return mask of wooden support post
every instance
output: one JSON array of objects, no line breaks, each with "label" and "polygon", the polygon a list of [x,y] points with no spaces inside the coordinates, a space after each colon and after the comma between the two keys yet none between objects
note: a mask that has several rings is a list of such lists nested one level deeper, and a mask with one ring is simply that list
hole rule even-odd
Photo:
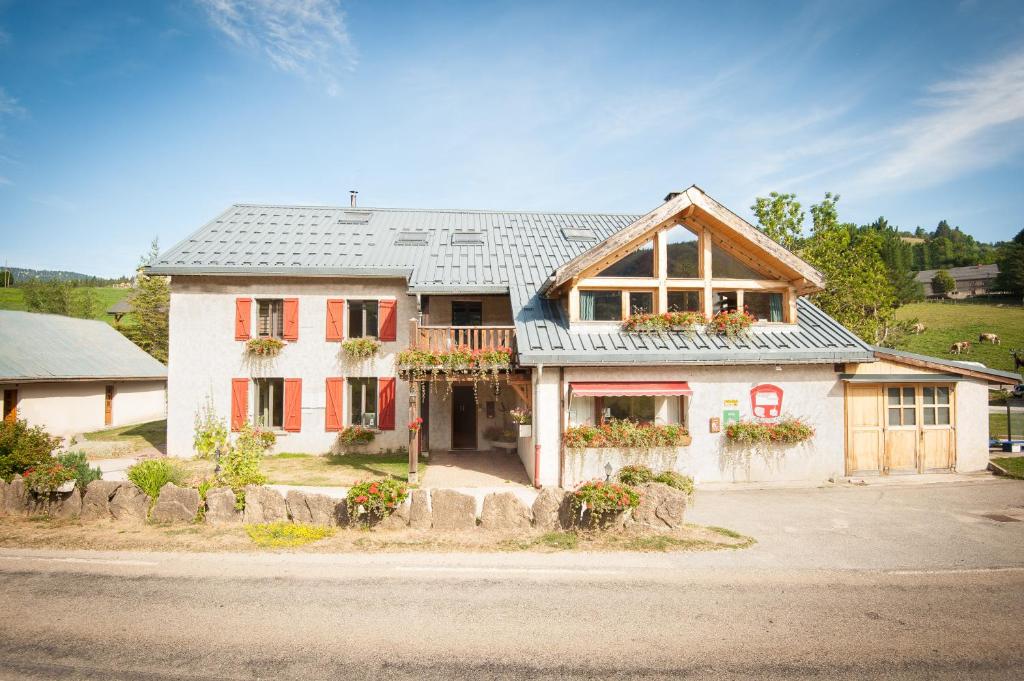
[{"label": "wooden support post", "polygon": [[417,349],[419,344],[419,324],[417,319],[413,318],[409,320],[409,347],[412,349]]},{"label": "wooden support post", "polygon": [[[410,485],[418,484],[418,467],[419,445],[420,440],[419,435],[419,429],[408,429],[409,439],[408,454],[409,458],[408,481]],[[409,386],[410,390],[409,395],[409,423],[412,423],[415,419],[419,418],[420,412],[420,384],[414,380],[409,380]]]}]

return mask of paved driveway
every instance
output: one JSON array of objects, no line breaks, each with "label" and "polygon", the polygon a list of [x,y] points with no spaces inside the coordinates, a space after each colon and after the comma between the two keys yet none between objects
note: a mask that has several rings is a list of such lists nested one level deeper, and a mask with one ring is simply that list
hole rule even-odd
[{"label": "paved driveway", "polygon": [[693,522],[728,527],[757,538],[758,545],[741,553],[692,555],[693,562],[737,566],[845,569],[943,569],[1000,567],[1024,565],[1024,482],[985,477],[976,481],[932,484],[798,489],[700,491],[687,519]]}]

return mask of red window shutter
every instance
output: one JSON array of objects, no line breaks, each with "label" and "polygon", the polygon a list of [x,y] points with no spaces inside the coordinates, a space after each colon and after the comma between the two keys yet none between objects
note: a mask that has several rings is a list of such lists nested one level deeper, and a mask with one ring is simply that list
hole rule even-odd
[{"label": "red window shutter", "polygon": [[392,300],[381,300],[379,303],[379,329],[378,336],[380,341],[395,341],[397,328],[396,311],[396,301]]},{"label": "red window shutter", "polygon": [[251,335],[251,314],[252,298],[236,298],[235,323],[235,340],[248,340]]},{"label": "red window shutter", "polygon": [[334,432],[342,430],[343,426],[343,408],[344,378],[326,378],[326,385],[325,431]]},{"label": "red window shutter", "polygon": [[239,431],[244,426],[247,420],[248,402],[248,390],[249,380],[245,378],[236,378],[231,380],[231,431]]},{"label": "red window shutter", "polygon": [[283,300],[283,340],[298,341],[299,323],[298,319],[299,311],[299,302],[297,298],[287,298]]},{"label": "red window shutter", "polygon": [[301,431],[301,379],[284,379],[284,422],[283,427],[285,431],[294,432]]},{"label": "red window shutter", "polygon": [[327,299],[326,336],[326,341],[340,341],[344,339],[344,329],[343,325],[344,317],[345,304],[343,299]]},{"label": "red window shutter", "polygon": [[379,378],[379,405],[378,428],[381,430],[395,430],[395,404],[396,382],[395,378]]}]

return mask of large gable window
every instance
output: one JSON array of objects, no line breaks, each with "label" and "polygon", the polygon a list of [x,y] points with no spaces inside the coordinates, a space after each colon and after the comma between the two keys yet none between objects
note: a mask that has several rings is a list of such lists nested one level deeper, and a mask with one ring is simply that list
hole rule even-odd
[{"label": "large gable window", "polygon": [[701,295],[699,291],[679,291],[671,290],[667,292],[667,304],[669,312],[702,312]]},{"label": "large gable window", "polygon": [[699,261],[700,241],[698,235],[683,225],[676,225],[665,232],[666,248],[667,278],[700,278]]},{"label": "large gable window", "polygon": [[616,290],[612,291],[581,291],[579,295],[579,316],[582,321],[620,321],[622,317],[622,291]]},{"label": "large gable window", "polygon": [[783,322],[783,294],[776,292],[764,292],[746,291],[744,295],[744,306],[747,312],[759,321],[778,322]]},{"label": "large gable window", "polygon": [[715,279],[765,279],[765,275],[750,267],[718,245],[713,243],[711,247],[712,275]]},{"label": "large gable window", "polygon": [[635,277],[650,278],[654,277],[654,241],[649,241],[638,249],[619,260],[597,274],[598,277]]},{"label": "large gable window", "polygon": [[636,314],[653,313],[654,309],[654,294],[651,292],[640,292],[634,291],[628,293],[629,299],[629,315]]}]

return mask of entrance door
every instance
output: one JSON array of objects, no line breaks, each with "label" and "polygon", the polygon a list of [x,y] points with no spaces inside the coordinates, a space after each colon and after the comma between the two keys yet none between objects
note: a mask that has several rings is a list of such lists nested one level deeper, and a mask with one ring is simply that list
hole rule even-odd
[{"label": "entrance door", "polygon": [[452,449],[476,449],[477,443],[476,403],[472,386],[453,386],[452,393]]},{"label": "entrance door", "polygon": [[884,444],[882,387],[877,385],[848,384],[846,394],[848,414],[848,451],[847,474],[864,473],[881,473]]},{"label": "entrance door", "polygon": [[17,389],[5,389],[3,392],[3,412],[2,416],[5,421],[13,421],[17,419]]},{"label": "entrance door", "polygon": [[947,386],[922,386],[921,391],[921,408],[922,412],[921,425],[921,466],[923,470],[951,469],[954,464],[953,452],[955,451],[951,394],[951,389]]},{"label": "entrance door", "polygon": [[482,303],[478,301],[452,301],[452,326],[482,326]]},{"label": "entrance door", "polygon": [[919,438],[917,400],[917,392],[914,386],[893,386],[886,388],[886,409],[885,470],[889,472],[916,472],[918,468],[917,447]]},{"label": "entrance door", "polygon": [[112,425],[112,406],[114,394],[114,385],[107,385],[105,391],[104,422],[106,426]]}]

